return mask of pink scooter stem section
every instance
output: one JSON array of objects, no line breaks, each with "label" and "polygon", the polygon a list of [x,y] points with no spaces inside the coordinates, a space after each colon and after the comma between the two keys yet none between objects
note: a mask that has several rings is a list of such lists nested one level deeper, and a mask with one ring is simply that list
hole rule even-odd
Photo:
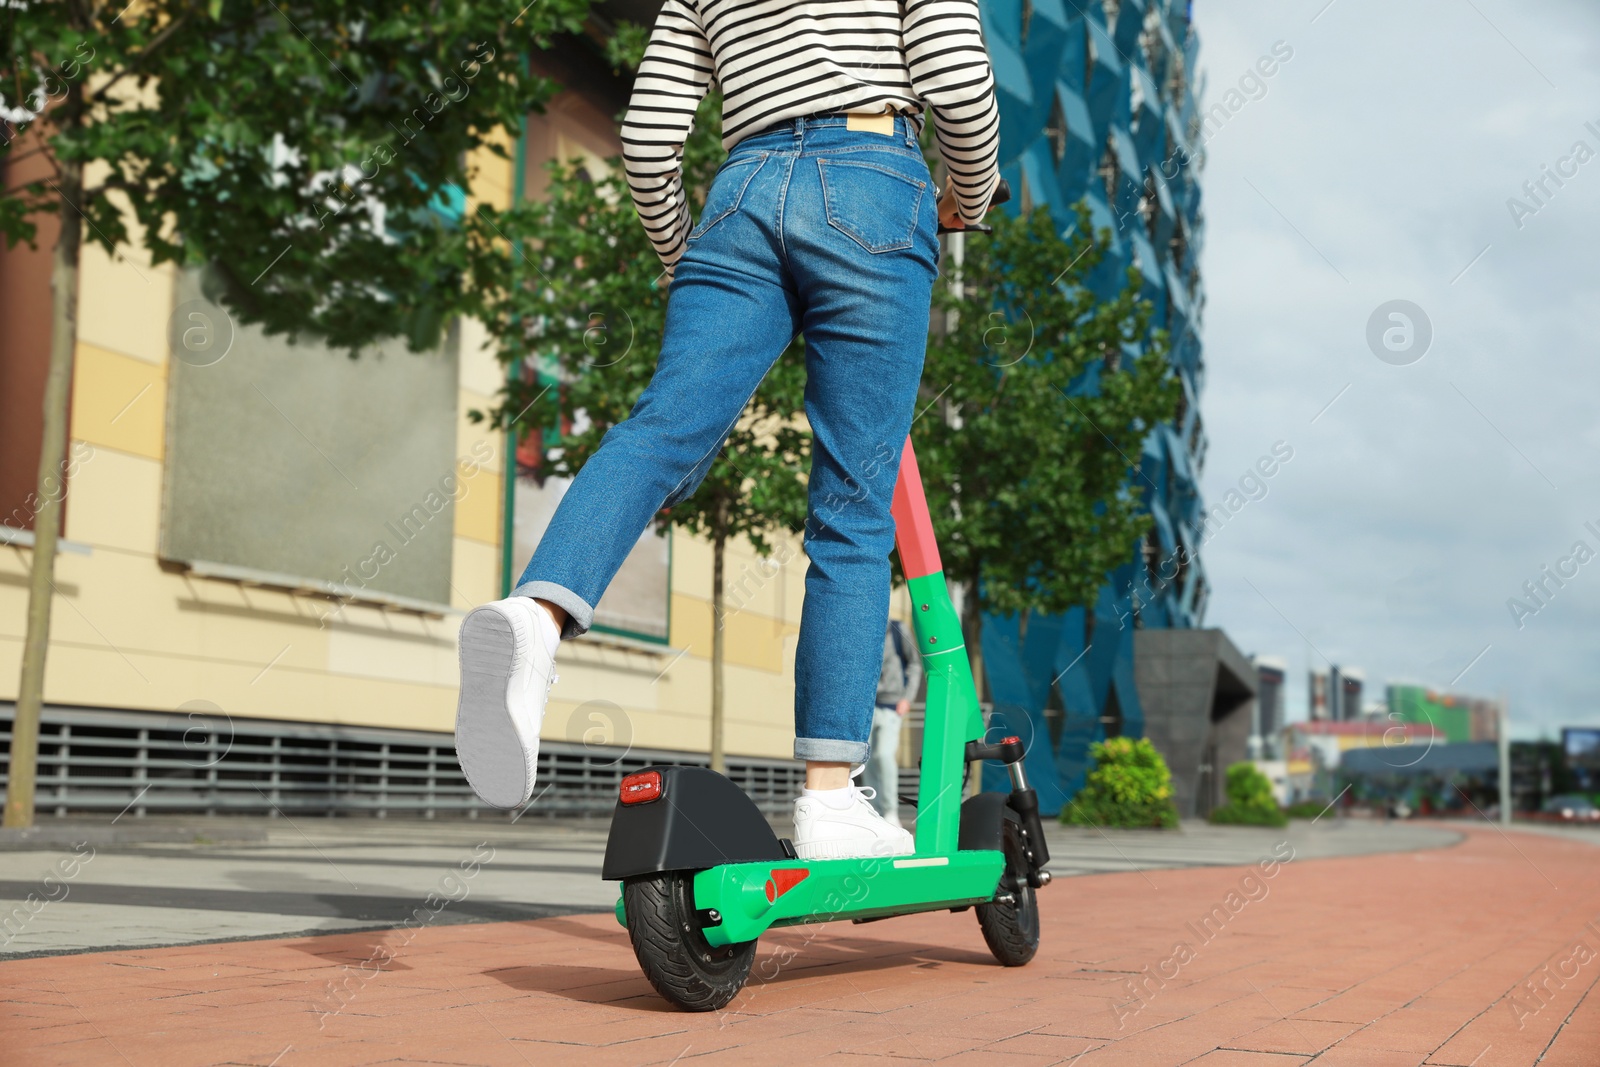
[{"label": "pink scooter stem section", "polygon": [[897,549],[905,577],[909,580],[943,571],[912,441],[907,436],[892,501],[892,513],[896,527]]}]

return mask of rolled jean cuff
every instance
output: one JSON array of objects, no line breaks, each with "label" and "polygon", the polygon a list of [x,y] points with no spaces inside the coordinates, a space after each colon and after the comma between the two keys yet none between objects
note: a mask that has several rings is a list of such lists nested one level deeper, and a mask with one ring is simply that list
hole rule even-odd
[{"label": "rolled jean cuff", "polygon": [[796,738],[794,746],[794,757],[798,760],[820,762],[848,763],[852,766],[865,763],[869,755],[870,745],[866,742],[819,738]]},{"label": "rolled jean cuff", "polygon": [[568,616],[562,632],[563,639],[576,637],[588,631],[593,624],[594,608],[576,594],[564,587],[548,581],[533,581],[522,584],[512,591],[512,595],[541,599],[562,608]]}]

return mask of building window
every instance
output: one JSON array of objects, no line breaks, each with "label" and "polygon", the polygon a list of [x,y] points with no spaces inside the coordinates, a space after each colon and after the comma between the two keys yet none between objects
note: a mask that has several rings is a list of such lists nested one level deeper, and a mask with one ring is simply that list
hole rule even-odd
[{"label": "building window", "polygon": [[1152,244],[1156,244],[1156,225],[1158,202],[1156,189],[1153,176],[1147,172],[1145,178],[1140,198],[1137,207],[1137,211],[1144,224],[1148,236]]},{"label": "building window", "polygon": [[1068,134],[1067,121],[1059,96],[1054,101],[1051,115],[1045,133],[1050,145],[1054,162],[1059,166],[1063,162]]},{"label": "building window", "polygon": [[1159,590],[1164,582],[1160,575],[1162,560],[1161,546],[1158,535],[1153,525],[1148,531],[1143,546],[1143,554],[1150,590]]},{"label": "building window", "polygon": [[1180,539],[1176,551],[1177,564],[1175,576],[1172,581],[1175,597],[1180,604],[1182,595],[1187,583],[1191,553],[1188,547]]},{"label": "building window", "polygon": [[[160,558],[216,577],[322,592],[343,601],[378,602],[430,612],[451,604],[457,500],[494,493],[499,480],[482,470],[481,457],[457,453],[459,330],[452,328],[441,345],[425,358],[408,353],[403,339],[384,342],[353,361],[317,342],[294,344],[257,326],[239,326],[226,358],[210,364],[174,360],[170,365]],[[189,314],[219,325],[232,321],[206,294],[201,268],[179,273],[175,302]],[[495,530],[476,526],[469,536],[492,543]]]},{"label": "building window", "polygon": [[1138,44],[1142,51],[1146,61],[1146,65],[1158,86],[1162,82],[1169,54],[1166,50],[1164,40],[1160,32],[1160,11],[1153,4],[1146,12]]},{"label": "building window", "polygon": [[1111,135],[1108,134],[1098,172],[1103,184],[1108,204],[1115,213],[1116,210],[1117,190],[1121,180],[1121,172]]},{"label": "building window", "polygon": [[1170,58],[1170,66],[1166,83],[1166,94],[1168,101],[1176,105],[1181,103],[1185,92],[1186,82],[1186,74],[1184,56],[1180,53],[1173,53]]},{"label": "building window", "polygon": [[[651,526],[643,532],[595,609],[593,630],[660,643],[666,643],[670,628],[671,531],[660,531]],[[529,560],[573,479],[548,475],[542,463],[548,450],[560,447],[561,437],[586,423],[583,411],[567,412],[564,401],[559,423],[530,433],[516,449],[515,477],[507,513],[507,536],[514,562]],[[548,378],[524,360],[524,373],[531,380]],[[507,594],[517,575],[508,573]]]}]

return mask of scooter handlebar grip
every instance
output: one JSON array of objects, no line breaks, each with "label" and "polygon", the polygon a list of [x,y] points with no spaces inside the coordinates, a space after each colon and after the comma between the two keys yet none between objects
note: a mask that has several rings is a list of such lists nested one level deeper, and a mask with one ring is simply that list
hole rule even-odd
[{"label": "scooter handlebar grip", "polygon": [[[991,198],[986,212],[1001,204],[1009,201],[1011,194],[1009,183],[1002,177],[998,181]],[[992,227],[981,223],[958,228],[954,227],[946,227],[941,221],[937,230],[939,234],[958,232],[992,233]]]}]

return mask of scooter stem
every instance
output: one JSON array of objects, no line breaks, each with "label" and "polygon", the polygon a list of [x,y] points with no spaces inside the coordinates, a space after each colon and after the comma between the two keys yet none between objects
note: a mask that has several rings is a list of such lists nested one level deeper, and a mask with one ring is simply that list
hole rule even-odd
[{"label": "scooter stem", "polygon": [[913,624],[927,679],[922,757],[916,829],[917,855],[945,854],[957,850],[966,743],[984,736],[982,717],[959,620],[948,592],[913,445],[907,436],[892,502],[898,552],[913,602]]}]

